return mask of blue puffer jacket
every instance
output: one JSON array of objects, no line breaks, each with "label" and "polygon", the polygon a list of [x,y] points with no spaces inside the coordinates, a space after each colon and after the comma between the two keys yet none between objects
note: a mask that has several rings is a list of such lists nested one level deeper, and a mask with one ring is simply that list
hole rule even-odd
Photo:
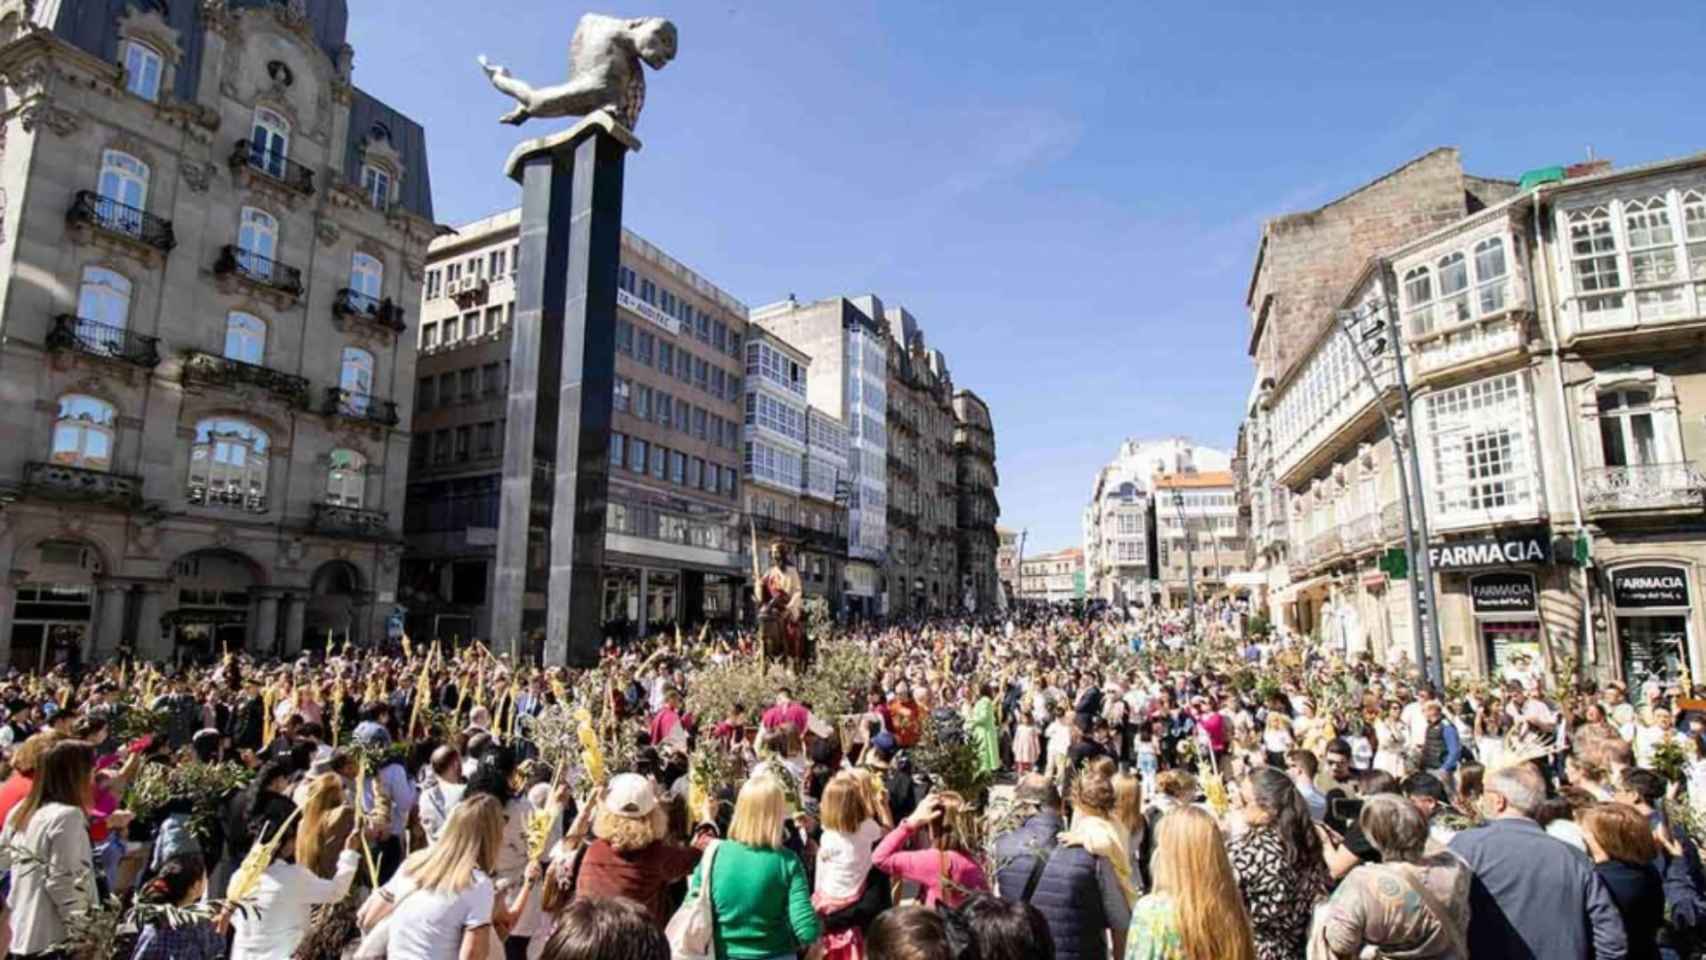
[{"label": "blue puffer jacket", "polygon": [[1001,864],[997,876],[999,894],[1008,901],[1021,901],[1039,856],[1047,858],[1029,902],[1043,914],[1052,935],[1057,960],[1106,960],[1108,953],[1105,937],[1108,924],[1098,883],[1096,855],[1080,847],[1060,847],[1056,839],[1067,827],[1061,816],[1049,810],[1034,815],[1022,826],[997,839],[995,846],[997,863]]}]

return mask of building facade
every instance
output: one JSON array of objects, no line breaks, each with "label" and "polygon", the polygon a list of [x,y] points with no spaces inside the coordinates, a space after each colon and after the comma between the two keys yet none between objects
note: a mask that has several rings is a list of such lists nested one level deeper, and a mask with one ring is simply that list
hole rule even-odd
[{"label": "building facade", "polygon": [[0,3],[0,376],[7,508],[0,516],[0,559],[13,574],[0,585],[0,657],[27,669],[51,647],[79,645],[85,656],[211,657],[228,648],[290,654],[332,637],[366,643],[384,634],[396,596],[414,361],[405,306],[416,303],[434,222],[423,132],[418,124],[355,87],[344,0],[300,6],[260,2],[30,4]]},{"label": "building facade", "polygon": [[888,307],[885,314],[888,324],[888,470],[890,544],[887,573],[892,613],[916,614],[954,612],[963,609],[959,562],[957,466],[953,444],[955,421],[953,407],[954,385],[942,352],[929,348],[918,321],[902,307]]},{"label": "building facade", "polygon": [[1193,592],[1198,603],[1226,593],[1237,584],[1236,576],[1244,570],[1245,546],[1232,472],[1223,470],[1194,470],[1156,474],[1152,479],[1159,578],[1163,604],[1173,609],[1188,606],[1192,601]]},{"label": "building facade", "polygon": [[996,490],[1000,482],[996,466],[993,424],[988,406],[972,391],[961,389],[954,396],[953,402],[956,469],[958,541],[962,603],[967,612],[986,613],[1001,608],[1005,598],[1000,597],[1001,584],[997,570],[997,555],[1000,548],[996,524],[1000,511]]},{"label": "building facade", "polygon": [[1019,580],[1019,563],[1023,539],[1022,532],[997,525],[996,530],[997,543],[996,574],[1002,593],[999,603],[1006,608],[1012,606],[1018,598]]},{"label": "building facade", "polygon": [[[746,308],[731,296],[634,233],[624,232],[619,280],[610,485],[603,598],[605,629],[610,636],[632,636],[681,624],[733,618],[747,594],[750,532],[741,501]],[[409,485],[408,552],[402,597],[416,636],[489,637],[498,508],[509,379],[510,322],[513,318],[519,211],[511,210],[462,227],[433,244],[422,298],[416,421]],[[541,555],[530,568],[523,623],[527,631],[543,628],[546,572]],[[534,523],[548,528],[548,510],[540,505]],[[540,464],[540,482],[548,484],[549,465]]]},{"label": "building facade", "polygon": [[1084,553],[1082,549],[1074,547],[1022,559],[1019,564],[1019,601],[1029,603],[1061,604],[1084,599],[1086,595]]}]

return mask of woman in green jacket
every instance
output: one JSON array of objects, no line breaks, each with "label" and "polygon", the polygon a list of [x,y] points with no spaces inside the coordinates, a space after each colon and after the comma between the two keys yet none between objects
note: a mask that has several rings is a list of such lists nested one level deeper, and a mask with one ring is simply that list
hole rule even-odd
[{"label": "woman in green jacket", "polygon": [[[766,960],[795,957],[816,942],[821,933],[804,867],[796,854],[783,847],[783,827],[788,810],[782,784],[772,775],[757,775],[746,782],[739,794],[728,838],[717,846],[711,878],[711,897],[715,918],[715,944],[718,960]],[[692,876],[691,889],[696,892],[703,881],[704,860]]]}]

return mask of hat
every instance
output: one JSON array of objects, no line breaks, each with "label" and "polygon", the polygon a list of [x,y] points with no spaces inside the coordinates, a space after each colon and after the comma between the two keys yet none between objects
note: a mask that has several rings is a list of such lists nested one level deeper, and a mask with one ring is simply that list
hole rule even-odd
[{"label": "hat", "polygon": [[319,776],[334,772],[335,750],[328,745],[321,745],[315,750],[310,763],[308,772],[310,776]]},{"label": "hat", "polygon": [[623,773],[611,779],[604,796],[603,806],[611,814],[625,818],[638,819],[649,816],[656,807],[656,799],[650,780],[635,773]]},{"label": "hat", "polygon": [[391,740],[389,733],[382,724],[372,721],[364,721],[357,725],[353,733],[355,741],[365,747],[372,748],[384,748],[390,746]]},{"label": "hat", "polygon": [[897,747],[897,742],[894,736],[888,731],[883,731],[871,739],[871,747],[892,756]]}]

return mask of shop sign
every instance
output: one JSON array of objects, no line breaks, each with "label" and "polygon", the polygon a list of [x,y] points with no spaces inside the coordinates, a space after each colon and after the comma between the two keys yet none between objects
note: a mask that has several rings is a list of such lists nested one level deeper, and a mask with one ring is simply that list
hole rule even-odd
[{"label": "shop sign", "polygon": [[1435,571],[1444,571],[1476,568],[1542,564],[1549,563],[1551,558],[1549,532],[1544,526],[1516,530],[1488,537],[1434,544],[1429,549],[1430,568]]},{"label": "shop sign", "polygon": [[680,333],[679,322],[653,305],[644,301],[625,290],[619,288],[617,292],[618,304],[672,334]]},{"label": "shop sign", "polygon": [[1483,574],[1471,577],[1468,582],[1473,611],[1478,614],[1532,612],[1537,610],[1535,579],[1532,575],[1521,573],[1501,573]]},{"label": "shop sign", "polygon": [[1685,607],[1689,605],[1688,577],[1685,569],[1666,566],[1622,567],[1611,572],[1614,607],[1621,608],[1664,608]]}]

